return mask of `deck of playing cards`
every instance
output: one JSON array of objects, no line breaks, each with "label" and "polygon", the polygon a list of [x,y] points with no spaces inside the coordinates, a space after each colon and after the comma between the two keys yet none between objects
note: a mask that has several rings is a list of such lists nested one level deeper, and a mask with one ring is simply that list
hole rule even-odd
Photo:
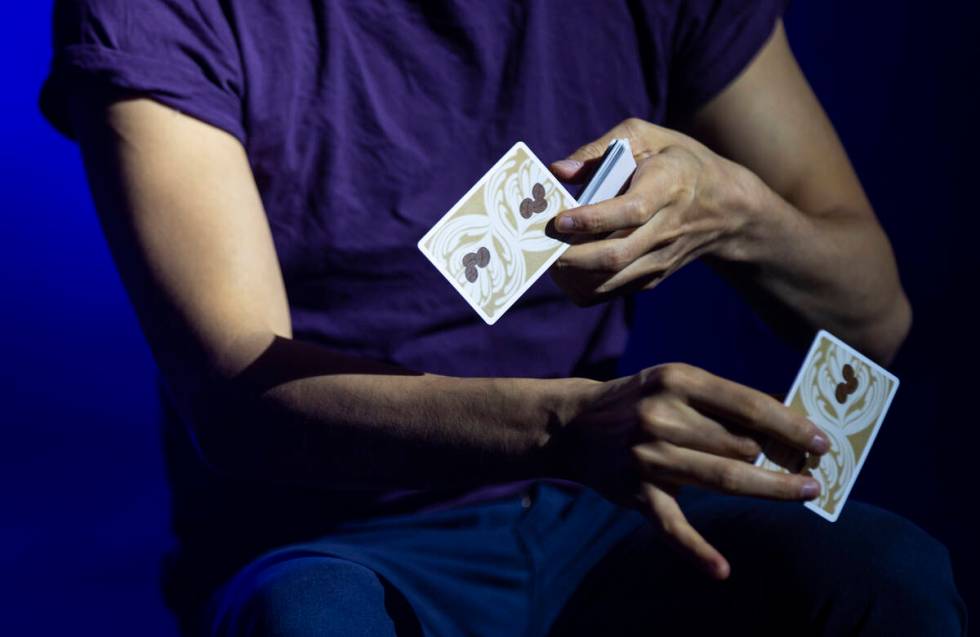
[{"label": "deck of playing cards", "polygon": [[811,455],[774,442],[766,446],[755,465],[774,471],[789,471],[811,476],[820,483],[821,493],[817,499],[806,502],[805,506],[831,522],[836,521],[863,465],[899,385],[899,379],[829,333],[822,329],[817,335],[784,403],[808,418],[826,434],[831,443],[831,450],[822,456]]},{"label": "deck of playing cards", "polygon": [[579,205],[598,203],[609,199],[619,194],[627,180],[631,177],[636,168],[636,165],[628,139],[615,139],[609,144],[594,173],[578,199]]},{"label": "deck of playing cards", "polygon": [[493,325],[571,245],[547,235],[545,231],[548,222],[558,213],[585,203],[595,203],[617,195],[636,167],[628,141],[622,138],[611,143],[579,202],[570,195],[561,183],[523,142],[518,142],[418,241],[418,247],[488,325]]}]

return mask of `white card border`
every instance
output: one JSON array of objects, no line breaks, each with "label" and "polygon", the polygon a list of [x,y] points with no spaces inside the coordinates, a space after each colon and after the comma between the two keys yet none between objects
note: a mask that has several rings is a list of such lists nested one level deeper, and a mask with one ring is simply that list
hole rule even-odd
[{"label": "white card border", "polygon": [[[826,337],[829,341],[885,375],[889,379],[893,381],[891,390],[886,398],[880,415],[870,435],[861,457],[856,464],[852,478],[845,488],[838,505],[833,514],[828,513],[813,501],[807,501],[803,503],[805,507],[832,523],[837,521],[857,480],[891,405],[900,383],[899,379],[886,369],[826,330],[820,329],[814,338],[808,353],[784,402],[787,407],[796,393],[802,381],[805,371],[810,364],[822,337]],[[760,454],[754,465],[759,467],[765,459],[765,454]]]},{"label": "white card border", "polygon": [[[791,399],[798,390],[804,376],[804,373],[816,352],[816,349],[820,339],[821,334],[830,334],[821,329],[814,338],[808,351],[799,369],[792,385],[783,404],[787,406],[791,403]],[[764,452],[761,452],[754,463],[758,468],[767,458]]]},{"label": "white card border", "polygon": [[[501,156],[484,174],[440,219],[417,243],[417,247],[469,305],[484,321],[487,325],[494,325],[526,292],[572,244],[555,240],[560,246],[551,257],[546,260],[533,277],[529,279],[509,301],[500,308],[494,317],[488,316],[482,308],[471,300],[469,296],[457,281],[452,278],[448,272],[444,272],[435,258],[424,246],[425,242],[479,189],[493,172],[517,149],[523,150],[531,160],[538,163],[541,168],[554,178],[555,184],[570,201],[576,201],[547,167],[531,150],[523,141],[518,141],[505,152]],[[548,219],[552,218],[559,213],[555,212]]]},{"label": "white card border", "polygon": [[836,345],[843,348],[866,364],[881,372],[894,383],[889,394],[886,398],[880,415],[870,435],[861,457],[856,464],[852,478],[844,490],[838,506],[833,514],[829,514],[811,501],[804,502],[804,506],[831,522],[836,522],[840,515],[863,467],[891,405],[900,383],[899,379],[893,374],[832,334],[824,330],[820,330],[817,335],[817,342],[820,336],[825,336]]}]

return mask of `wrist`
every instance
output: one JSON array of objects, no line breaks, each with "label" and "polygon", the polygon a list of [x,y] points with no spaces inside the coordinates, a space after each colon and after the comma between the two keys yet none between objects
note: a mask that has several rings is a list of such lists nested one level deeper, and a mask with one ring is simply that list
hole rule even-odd
[{"label": "wrist", "polygon": [[761,248],[765,246],[767,239],[766,233],[771,230],[773,222],[772,215],[778,195],[760,178],[747,168],[727,160],[722,160],[722,179],[726,186],[718,196],[714,197],[710,205],[714,207],[713,213],[727,220],[726,227],[711,251],[711,255],[727,262],[754,263],[759,259]]},{"label": "wrist", "polygon": [[578,475],[568,442],[570,438],[569,425],[587,409],[594,399],[595,393],[604,383],[586,378],[566,378],[545,381],[547,384],[541,394],[541,405],[547,415],[548,426],[540,447],[539,461],[537,465],[542,475],[578,481]]}]

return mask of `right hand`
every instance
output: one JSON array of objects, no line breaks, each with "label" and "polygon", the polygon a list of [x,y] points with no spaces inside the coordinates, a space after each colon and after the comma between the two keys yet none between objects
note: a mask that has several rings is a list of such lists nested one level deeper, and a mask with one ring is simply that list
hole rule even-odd
[{"label": "right hand", "polygon": [[674,497],[681,485],[694,485],[728,493],[784,500],[808,500],[819,496],[819,483],[809,477],[766,470],[752,466],[766,440],[776,440],[802,452],[824,454],[829,448],[829,440],[813,423],[766,394],[686,364],[672,363],[648,368],[636,374],[603,383],[592,383],[583,391],[582,385],[575,385],[576,413],[552,441],[564,476],[594,488],[611,500],[642,509],[658,522],[668,540],[716,579],[725,579],[731,570],[727,560],[690,525]]}]

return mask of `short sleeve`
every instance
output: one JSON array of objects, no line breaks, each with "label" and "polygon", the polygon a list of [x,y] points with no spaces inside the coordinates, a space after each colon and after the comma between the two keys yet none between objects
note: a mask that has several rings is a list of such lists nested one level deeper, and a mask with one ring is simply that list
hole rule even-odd
[{"label": "short sleeve", "polygon": [[53,18],[53,56],[49,72],[41,89],[39,103],[42,114],[60,132],[74,139],[68,111],[68,97],[74,91],[96,91],[104,94],[148,97],[226,131],[245,143],[245,129],[242,116],[243,81],[239,54],[231,24],[221,7],[221,0],[56,0]]},{"label": "short sleeve", "polygon": [[673,118],[693,113],[728,86],[749,64],[771,36],[779,19],[785,11],[788,0],[690,0],[681,2],[681,8],[675,25],[669,89],[669,110]]}]

